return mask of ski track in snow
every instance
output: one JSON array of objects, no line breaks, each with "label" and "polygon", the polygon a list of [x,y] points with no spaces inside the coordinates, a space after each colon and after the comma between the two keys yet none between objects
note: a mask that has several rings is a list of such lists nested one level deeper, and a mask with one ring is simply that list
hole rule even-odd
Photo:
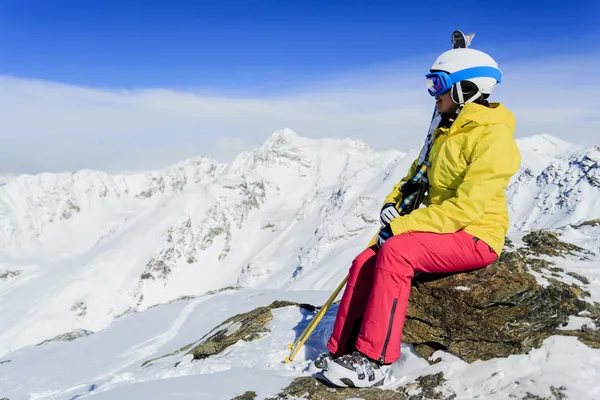
[{"label": "ski track in snow", "polygon": [[[418,152],[376,152],[358,141],[305,139],[288,130],[275,133],[260,149],[243,153],[228,167],[204,158],[187,160],[163,171],[119,176],[93,172],[14,177],[0,187],[0,398],[66,400],[74,398],[147,399],[183,398],[230,399],[248,390],[257,392],[260,398],[274,394],[303,372],[311,359],[324,350],[337,309],[334,305],[290,366],[282,362],[287,347],[305,327],[313,315],[294,307],[275,310],[270,334],[251,343],[239,342],[221,354],[194,362],[180,353],[159,359],[142,369],[142,362],[169,354],[200,339],[227,318],[280,299],[321,305],[346,274],[350,263],[377,230],[380,202],[403,175]],[[524,163],[507,190],[512,225],[510,234],[517,247],[528,229],[552,228],[563,238],[595,254],[554,260],[561,269],[558,279],[579,285],[591,294],[587,301],[600,302],[600,227],[572,227],[578,223],[600,217],[599,149],[571,145],[546,134],[518,140]],[[443,371],[448,382],[444,390],[460,399],[489,399],[522,398],[529,392],[544,397],[552,396],[548,388],[564,386],[567,398],[588,399],[600,398],[600,353],[569,337],[554,336],[528,354],[469,364],[441,351],[433,354],[444,361],[431,366],[404,344],[402,359],[394,365],[388,387],[395,388],[426,374]],[[69,342],[38,343],[78,329],[96,332]],[[573,316],[565,329],[596,328],[586,315]],[[209,296],[205,292],[229,286],[243,287]],[[545,272],[533,274],[542,285],[551,274]],[[580,281],[569,272],[583,275],[589,283]],[[173,301],[183,296],[200,296],[185,300]]]},{"label": "ski track in snow", "polygon": [[100,381],[118,373],[118,372],[138,363],[141,364],[143,360],[148,359],[160,349],[172,340],[176,336],[183,324],[189,316],[203,299],[190,300],[180,312],[178,316],[170,325],[168,330],[141,343],[132,347],[119,357],[125,361],[114,369],[108,372],[103,376],[96,379]]}]

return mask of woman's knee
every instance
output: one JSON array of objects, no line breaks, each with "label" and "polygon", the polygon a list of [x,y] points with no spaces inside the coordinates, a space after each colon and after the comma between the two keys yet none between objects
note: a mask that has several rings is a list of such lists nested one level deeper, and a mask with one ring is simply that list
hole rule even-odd
[{"label": "woman's knee", "polygon": [[372,248],[368,248],[355,257],[350,268],[348,279],[348,284],[355,286],[356,281],[364,265],[370,260],[376,257],[376,252]]},{"label": "woman's knee", "polygon": [[414,240],[409,233],[404,233],[406,234],[396,235],[386,240],[379,250],[379,253],[388,254],[405,254],[409,250],[414,247]]},{"label": "woman's knee", "polygon": [[377,261],[377,267],[393,268],[395,272],[400,272],[405,269],[407,273],[412,274],[413,268],[411,260],[411,253],[416,250],[414,240],[409,234],[400,234],[392,237],[386,240],[379,250]]}]

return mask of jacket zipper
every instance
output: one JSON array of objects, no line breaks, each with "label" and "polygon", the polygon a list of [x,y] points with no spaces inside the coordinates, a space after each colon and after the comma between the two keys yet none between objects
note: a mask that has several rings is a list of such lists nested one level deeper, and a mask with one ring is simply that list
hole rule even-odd
[{"label": "jacket zipper", "polygon": [[397,298],[395,298],[393,302],[388,327],[388,329],[381,356],[380,355],[380,360],[379,360],[381,364],[384,364],[384,359],[389,340],[390,340],[391,333],[393,325],[393,321],[396,307],[397,303]]}]

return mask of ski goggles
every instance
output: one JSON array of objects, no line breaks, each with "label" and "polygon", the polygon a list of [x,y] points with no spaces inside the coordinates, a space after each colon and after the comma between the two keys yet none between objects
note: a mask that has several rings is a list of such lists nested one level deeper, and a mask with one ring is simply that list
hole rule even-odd
[{"label": "ski goggles", "polygon": [[428,92],[432,96],[436,96],[444,93],[451,89],[454,84],[463,80],[482,77],[494,78],[499,84],[502,80],[502,74],[500,70],[494,67],[480,66],[482,67],[472,67],[449,74],[443,71],[438,71],[430,73],[426,75],[426,84]]}]

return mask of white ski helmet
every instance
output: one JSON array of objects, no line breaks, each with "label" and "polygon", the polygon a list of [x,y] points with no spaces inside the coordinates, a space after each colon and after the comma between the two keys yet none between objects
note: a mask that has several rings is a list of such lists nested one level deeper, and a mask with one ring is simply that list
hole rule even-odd
[{"label": "white ski helmet", "polygon": [[[452,89],[452,98],[455,103],[462,104],[476,100],[481,97],[487,98],[495,87],[502,79],[502,75],[495,60],[487,54],[481,51],[469,48],[458,48],[444,52],[435,60],[430,69],[433,74],[427,75],[430,94],[433,96]],[[441,82],[430,82],[431,78],[440,79]],[[443,73],[436,76],[436,72]]]}]

